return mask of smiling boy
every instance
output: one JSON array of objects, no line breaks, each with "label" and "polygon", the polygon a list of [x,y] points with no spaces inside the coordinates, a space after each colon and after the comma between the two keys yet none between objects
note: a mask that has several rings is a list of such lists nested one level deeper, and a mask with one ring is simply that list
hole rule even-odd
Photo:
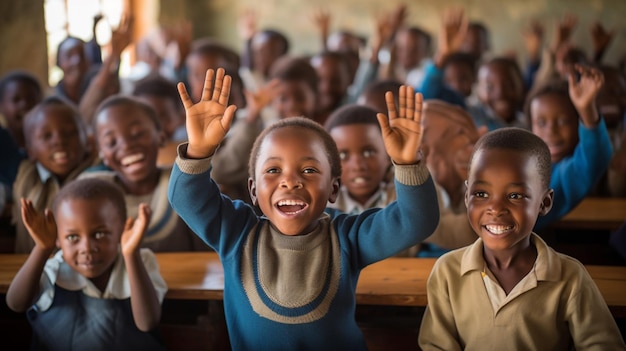
[{"label": "smiling boy", "polygon": [[382,114],[378,115],[387,152],[394,162],[398,200],[383,209],[372,209],[358,216],[339,215],[333,218],[323,213],[327,203],[335,200],[339,191],[341,163],[335,143],[321,125],[302,117],[286,118],[266,128],[256,140],[251,153],[249,189],[252,202],[260,207],[264,216],[257,216],[253,208],[241,201],[233,201],[221,194],[210,176],[211,157],[229,129],[236,107],[227,105],[231,79],[221,69],[216,72],[208,70],[202,100],[194,105],[181,83],[179,89],[187,114],[188,144],[181,145],[170,183],[169,198],[174,208],[198,235],[219,253],[225,272],[224,305],[231,345],[235,350],[279,350],[366,349],[365,340],[355,321],[356,284],[362,268],[418,243],[432,233],[438,221],[435,188],[418,152],[421,141],[421,94],[414,95],[411,88],[403,87],[400,91],[400,110],[396,112],[392,94],[388,92],[389,118]]}]

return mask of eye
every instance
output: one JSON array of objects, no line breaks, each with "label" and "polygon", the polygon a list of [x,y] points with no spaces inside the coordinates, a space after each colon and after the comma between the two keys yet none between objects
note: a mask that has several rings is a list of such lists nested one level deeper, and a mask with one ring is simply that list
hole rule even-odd
[{"label": "eye", "polygon": [[275,167],[271,167],[273,168],[269,168],[265,170],[265,173],[272,174],[274,174],[279,173],[279,169]]},{"label": "eye", "polygon": [[317,169],[310,167],[303,169],[303,173],[308,174],[318,173]]},{"label": "eye", "polygon": [[521,200],[525,198],[525,195],[518,193],[511,193],[510,195],[509,193],[509,198],[512,199],[517,200]]},{"label": "eye", "polygon": [[486,192],[482,191],[477,191],[473,192],[473,194],[474,197],[483,198],[488,198],[488,194]]},{"label": "eye", "polygon": [[107,149],[110,149],[115,147],[116,145],[116,138],[112,137],[106,137],[102,139],[102,146]]},{"label": "eye", "polygon": [[348,157],[348,153],[344,151],[343,151],[339,153],[339,156],[341,161],[345,161]]},{"label": "eye", "polygon": [[98,240],[99,239],[105,238],[104,237],[108,234],[105,232],[97,232],[95,233],[94,234],[94,238]]},{"label": "eye", "polygon": [[72,243],[78,242],[80,238],[79,235],[75,234],[70,234],[66,236],[66,240]]},{"label": "eye", "polygon": [[374,156],[376,152],[374,150],[370,149],[365,149],[362,154],[364,158],[369,158]]}]

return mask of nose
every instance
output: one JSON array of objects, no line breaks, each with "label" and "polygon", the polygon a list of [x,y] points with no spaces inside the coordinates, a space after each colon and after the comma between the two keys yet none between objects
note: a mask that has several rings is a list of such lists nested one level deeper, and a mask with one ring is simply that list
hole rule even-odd
[{"label": "nose", "polygon": [[364,170],[367,168],[367,164],[363,155],[359,154],[354,154],[349,156],[345,162],[347,167],[345,168],[356,170]]},{"label": "nose", "polygon": [[81,253],[85,254],[95,252],[97,251],[97,247],[96,242],[94,239],[90,238],[85,238],[87,239],[81,240],[79,249]]},{"label": "nose", "polygon": [[295,189],[302,188],[303,184],[302,179],[298,176],[291,174],[284,174],[283,178],[281,180],[280,185],[282,188],[289,189]]},{"label": "nose", "polygon": [[488,206],[488,212],[493,215],[497,217],[502,215],[508,212],[505,202],[505,201],[504,197],[500,196],[491,196],[490,199]]}]

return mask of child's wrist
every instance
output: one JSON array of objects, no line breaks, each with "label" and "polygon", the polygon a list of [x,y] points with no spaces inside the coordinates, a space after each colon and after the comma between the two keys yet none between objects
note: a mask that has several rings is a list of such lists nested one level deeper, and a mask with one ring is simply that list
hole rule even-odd
[{"label": "child's wrist", "polygon": [[201,147],[193,145],[190,142],[187,147],[186,153],[186,157],[192,159],[200,159],[207,158],[213,155],[215,151],[217,148],[217,146],[211,147]]},{"label": "child's wrist", "polygon": [[588,128],[597,126],[600,120],[599,114],[596,108],[592,105],[578,109],[579,115],[582,122],[584,126]]}]

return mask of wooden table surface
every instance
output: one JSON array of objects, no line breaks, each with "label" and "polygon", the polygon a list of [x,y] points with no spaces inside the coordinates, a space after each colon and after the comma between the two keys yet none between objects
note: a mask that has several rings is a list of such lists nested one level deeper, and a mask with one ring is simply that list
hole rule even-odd
[{"label": "wooden table surface", "polygon": [[[425,306],[427,302],[426,281],[436,259],[412,258],[389,258],[363,269],[357,288],[357,303],[365,305],[410,306]],[[169,288],[166,298],[184,300],[221,300],[223,296],[223,286],[224,282],[223,269],[216,253],[193,253],[160,253],[156,254],[160,267],[161,273]],[[610,307],[619,309],[621,315],[626,309],[626,267],[612,266],[585,266],[598,286],[605,300]],[[10,282],[26,258],[26,255],[2,254],[0,258],[0,293],[6,293]]]},{"label": "wooden table surface", "polygon": [[568,214],[560,220],[552,225],[556,228],[600,230],[615,230],[621,226],[626,219],[626,198],[605,198],[589,197],[584,199],[581,203]]}]

